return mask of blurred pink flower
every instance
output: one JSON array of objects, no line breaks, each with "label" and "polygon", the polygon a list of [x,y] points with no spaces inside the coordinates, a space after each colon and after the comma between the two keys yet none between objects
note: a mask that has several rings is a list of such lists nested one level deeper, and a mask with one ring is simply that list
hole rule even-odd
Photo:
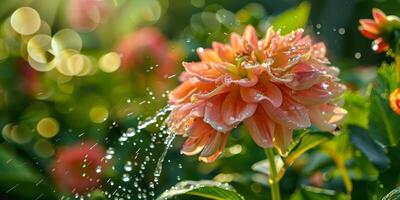
[{"label": "blurred pink flower", "polygon": [[158,83],[159,90],[164,91],[169,84],[165,84],[170,81],[167,78],[168,76],[173,75],[176,71],[178,55],[172,52],[169,45],[167,39],[163,35],[157,28],[151,27],[145,27],[134,32],[126,37],[121,41],[119,43],[116,48],[116,51],[121,54],[122,64],[121,71],[131,70],[137,66],[144,64],[150,60],[152,61],[154,65],[157,65],[156,71],[155,78],[154,82]]},{"label": "blurred pink flower", "polygon": [[109,13],[109,8],[106,2],[102,0],[70,0],[69,8],[68,13],[68,19],[70,24],[74,29],[85,30],[92,30],[96,28],[104,19]]},{"label": "blurred pink flower", "polygon": [[63,148],[58,151],[56,158],[53,164],[53,175],[54,179],[61,188],[69,191],[73,193],[78,193],[82,194],[88,192],[97,187],[100,183],[101,173],[97,173],[96,170],[98,167],[103,170],[106,166],[103,160],[105,155],[105,151],[101,146],[96,143],[92,142],[86,142],[83,144],[76,144],[69,146]]},{"label": "blurred pink flower", "polygon": [[218,158],[223,150],[229,134],[231,130],[243,122],[255,142],[262,148],[275,147],[284,155],[291,140],[292,130],[307,128],[312,124],[322,130],[331,131],[341,122],[347,112],[336,104],[336,99],[345,91],[345,86],[339,83],[338,75],[339,71],[336,67],[329,66],[329,62],[326,56],[326,49],[323,43],[314,44],[309,36],[302,37],[304,30],[300,29],[284,36],[270,28],[263,39],[258,40],[255,30],[252,26],[246,26],[242,37],[232,32],[229,44],[222,44],[214,41],[211,49],[198,48],[197,52],[200,58],[201,62],[183,62],[186,71],[180,76],[183,83],[170,93],[169,99],[173,109],[167,121],[170,128],[178,134],[188,137],[182,148],[182,152],[187,155],[193,155],[201,152],[199,159],[206,162],[211,162]]}]

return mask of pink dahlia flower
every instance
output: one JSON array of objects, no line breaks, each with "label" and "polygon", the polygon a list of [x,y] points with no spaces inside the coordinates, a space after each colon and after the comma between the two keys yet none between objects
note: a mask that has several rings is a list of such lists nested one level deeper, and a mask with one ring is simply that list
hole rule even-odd
[{"label": "pink dahlia flower", "polygon": [[86,142],[84,145],[78,144],[60,149],[53,164],[53,176],[59,187],[73,193],[78,193],[82,194],[90,191],[100,185],[101,173],[95,172],[98,168],[104,171],[105,164],[103,160],[105,153],[104,149],[100,146],[92,142]]},{"label": "pink dahlia flower", "polygon": [[329,66],[329,62],[326,56],[326,49],[323,43],[314,44],[309,36],[303,36],[302,28],[284,36],[270,28],[260,41],[257,37],[255,29],[251,26],[246,26],[242,37],[232,32],[229,44],[213,43],[211,49],[198,48],[197,52],[200,58],[201,62],[184,62],[185,72],[181,76],[182,84],[170,93],[169,99],[173,109],[167,121],[169,126],[176,134],[186,136],[188,140],[183,144],[182,152],[187,155],[200,154],[199,160],[207,162],[211,162],[218,158],[224,147],[231,130],[236,127],[242,122],[257,145],[263,148],[276,147],[282,155],[286,153],[294,129],[303,129],[313,125],[322,130],[330,131],[335,129],[347,112],[336,104],[336,99],[345,91],[345,86],[339,83],[338,75],[339,71],[336,67]]},{"label": "pink dahlia flower", "polygon": [[137,30],[120,41],[115,50],[122,55],[122,67],[121,72],[125,72],[128,70],[138,70],[137,66],[145,65],[147,68],[150,60],[151,64],[157,65],[155,73],[151,76],[147,78],[153,79],[147,82],[154,82],[158,93],[166,90],[172,81],[167,78],[175,73],[177,66],[178,55],[172,52],[168,41],[162,33],[156,27],[147,27]]}]

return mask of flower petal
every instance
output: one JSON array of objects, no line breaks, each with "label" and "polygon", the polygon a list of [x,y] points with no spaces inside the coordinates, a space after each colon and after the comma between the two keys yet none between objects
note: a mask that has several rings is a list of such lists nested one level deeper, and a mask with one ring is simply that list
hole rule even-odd
[{"label": "flower petal", "polygon": [[288,127],[292,129],[300,129],[309,127],[311,125],[310,120],[308,114],[308,110],[302,105],[297,103],[292,100],[291,100],[289,96],[287,96],[283,98],[284,100],[282,105],[278,108],[274,106],[270,103],[266,101],[261,102],[261,104],[271,119],[272,119],[276,122],[284,126]]},{"label": "flower petal", "polygon": [[213,132],[215,133],[211,134],[203,150],[200,155],[199,160],[204,162],[209,163],[214,161],[221,155],[224,148],[226,144],[229,134],[230,133],[225,133]]},{"label": "flower petal", "polygon": [[202,121],[201,119],[197,119],[189,130],[188,133],[189,137],[188,138],[183,145],[182,148],[181,152],[186,155],[194,155],[202,151],[209,138],[211,134],[215,134],[215,130],[207,124]]},{"label": "flower petal", "polygon": [[379,37],[379,35],[372,33],[366,30],[361,26],[358,27],[358,28],[361,34],[367,38],[370,39],[375,39]]},{"label": "flower petal", "polygon": [[290,128],[280,125],[276,125],[274,135],[274,145],[277,149],[280,155],[285,156],[287,153],[288,148],[290,144],[292,136],[292,131]]},{"label": "flower petal", "polygon": [[292,89],[296,90],[300,90],[307,89],[327,78],[327,75],[322,74],[320,70],[316,69],[310,65],[305,63],[301,63],[301,64],[296,65],[294,69],[293,68],[294,78],[293,80],[285,85]]},{"label": "flower petal", "polygon": [[253,115],[257,107],[257,104],[251,103],[247,103],[243,101],[240,95],[239,88],[236,88],[227,95],[222,105],[222,118],[225,123],[229,125],[233,125],[239,123],[245,119]]},{"label": "flower petal", "polygon": [[359,20],[360,23],[364,30],[365,30],[373,34],[380,34],[379,26],[374,20],[368,19],[363,19]]},{"label": "flower petal", "polygon": [[219,132],[227,132],[231,130],[234,126],[233,125],[229,125],[225,123],[222,116],[222,112],[224,112],[222,109],[222,104],[226,98],[226,94],[222,94],[217,96],[216,96],[211,99],[206,103],[205,110],[204,118],[203,120]]},{"label": "flower petal", "polygon": [[272,120],[270,120],[267,114],[264,109],[260,106],[258,106],[256,112],[250,117],[244,120],[244,124],[249,132],[254,142],[259,146],[263,148],[272,147],[272,143],[274,134],[275,124]]},{"label": "flower petal", "polygon": [[221,72],[216,69],[212,67],[208,64],[200,62],[183,62],[182,64],[184,67],[186,72],[190,74],[191,75],[195,76],[201,80],[206,81],[213,81],[221,76]]},{"label": "flower petal", "polygon": [[309,107],[310,118],[313,125],[314,125],[318,128],[325,131],[330,131],[334,130],[337,126],[345,117],[347,115],[347,111],[340,107],[332,104],[323,104],[321,105]]},{"label": "flower petal", "polygon": [[215,52],[216,51],[221,59],[227,62],[233,63],[234,61],[234,53],[231,47],[229,46],[227,46],[218,42],[214,42],[213,41],[212,46]]},{"label": "flower petal", "polygon": [[291,96],[297,101],[304,105],[312,105],[324,103],[328,102],[331,99],[340,95],[344,92],[345,88],[343,85],[332,81],[325,81],[323,82],[315,85],[308,89],[302,90],[292,91]]},{"label": "flower petal", "polygon": [[372,11],[373,17],[376,23],[379,24],[385,23],[387,21],[386,16],[386,14],[384,12],[377,8],[373,8]]},{"label": "flower petal", "polygon": [[248,24],[245,28],[244,32],[243,33],[243,39],[250,43],[253,48],[253,49],[257,49],[258,45],[258,38],[256,32],[256,31],[253,26],[249,25]]},{"label": "flower petal", "polygon": [[212,49],[197,48],[197,53],[202,61],[205,62],[220,62],[222,61],[217,52]]},{"label": "flower petal", "polygon": [[262,84],[261,83],[252,88],[242,87],[240,89],[241,96],[243,100],[249,103],[255,103],[259,102],[263,100],[267,100],[272,103],[275,107],[279,107],[282,103],[282,93],[280,89],[275,84],[268,82],[266,82]]},{"label": "flower petal", "polygon": [[236,33],[232,33],[230,37],[230,43],[232,47],[235,52],[243,51],[244,49],[243,45],[243,41],[241,37]]},{"label": "flower petal", "polygon": [[389,48],[389,45],[383,40],[384,39],[380,37],[380,38],[375,39],[372,44],[372,49],[377,52],[379,53],[384,52]]}]

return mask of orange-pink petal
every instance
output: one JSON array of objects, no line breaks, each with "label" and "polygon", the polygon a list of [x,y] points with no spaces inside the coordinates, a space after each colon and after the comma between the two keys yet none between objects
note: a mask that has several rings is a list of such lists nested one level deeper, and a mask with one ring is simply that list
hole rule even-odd
[{"label": "orange-pink petal", "polygon": [[259,146],[263,148],[272,147],[272,144],[274,135],[275,123],[271,120],[269,118],[262,106],[258,106],[256,111],[253,116],[244,120],[244,124],[247,129],[249,132],[254,142]]},{"label": "orange-pink petal", "polygon": [[364,30],[365,30],[369,32],[374,34],[378,34],[380,33],[379,26],[374,20],[370,19],[362,19],[359,21]]},{"label": "orange-pink petal", "polygon": [[281,90],[274,84],[269,82],[265,82],[264,84],[260,84],[256,86],[251,88],[243,87],[240,88],[240,93],[243,100],[249,103],[257,103],[264,100],[268,100],[273,105],[278,108],[282,103],[283,99]]},{"label": "orange-pink petal", "polygon": [[276,122],[284,126],[288,127],[292,129],[301,129],[309,127],[311,124],[308,114],[308,112],[307,108],[300,104],[295,102],[292,100],[290,100],[290,97],[286,96],[284,98],[283,104],[278,108],[274,106],[270,103],[267,100],[260,103],[268,114],[268,116]]},{"label": "orange-pink petal", "polygon": [[241,97],[240,94],[239,88],[237,88],[232,91],[226,96],[224,101],[222,104],[222,118],[225,123],[229,125],[233,125],[239,123],[245,119],[253,115],[257,107],[257,104],[244,102]]},{"label": "orange-pink petal", "polygon": [[199,160],[203,161],[204,162],[209,163],[214,161],[221,155],[224,148],[226,144],[227,138],[228,140],[229,133],[222,133],[216,132],[212,134],[211,134],[203,150],[200,155]]},{"label": "orange-pink petal", "polygon": [[386,15],[384,12],[377,8],[373,8],[372,11],[373,17],[376,23],[378,24],[382,24],[386,22],[387,22]]}]

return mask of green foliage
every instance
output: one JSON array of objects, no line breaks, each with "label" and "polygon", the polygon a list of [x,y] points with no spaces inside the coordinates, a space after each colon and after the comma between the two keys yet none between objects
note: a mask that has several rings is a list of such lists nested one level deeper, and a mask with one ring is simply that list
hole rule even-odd
[{"label": "green foliage", "polygon": [[44,177],[36,171],[25,161],[19,158],[20,157],[8,149],[6,145],[2,144],[4,145],[0,145],[0,163],[2,163],[0,166],[0,196],[5,195],[11,196],[17,199],[28,199],[35,198],[39,196],[43,199],[50,199],[55,198],[52,191],[52,187],[48,185]]},{"label": "green foliage", "polygon": [[332,190],[323,189],[314,187],[306,186],[304,186],[300,188],[291,196],[290,200],[345,200],[350,199],[345,195]]},{"label": "green foliage", "polygon": [[327,141],[334,136],[330,133],[326,132],[306,132],[296,141],[295,141],[290,150],[288,155],[285,159],[285,163],[286,163],[290,165],[292,163],[303,154],[307,151]]},{"label": "green foliage", "polygon": [[179,183],[174,187],[166,191],[157,198],[158,200],[173,199],[190,199],[198,197],[201,197],[201,199],[225,200],[245,200],[240,194],[239,195],[233,187],[225,183],[214,182],[212,181],[202,180],[204,181],[184,181]]},{"label": "green foliage", "polygon": [[306,2],[303,2],[297,7],[288,10],[278,16],[273,20],[272,25],[273,25],[275,30],[276,30],[280,29],[282,34],[286,34],[289,33],[294,30],[305,27],[306,23],[307,23],[310,12],[311,7],[310,3]]},{"label": "green foliage", "polygon": [[387,157],[391,160],[389,168],[385,171],[380,173],[379,178],[379,184],[381,184],[378,191],[378,195],[382,196],[387,193],[392,189],[398,186],[398,184],[400,181],[400,144],[399,142],[396,146],[387,148]]},{"label": "green foliage", "polygon": [[390,162],[390,161],[386,156],[383,148],[379,145],[369,136],[367,131],[364,129],[357,126],[348,126],[352,143],[362,152],[363,152],[367,159],[371,162],[381,171],[387,170],[389,168]]},{"label": "green foliage", "polygon": [[356,92],[346,92],[344,96],[345,101],[344,108],[348,111],[348,115],[346,117],[344,124],[352,124],[357,125],[361,127],[366,128],[368,127],[368,109],[369,104],[368,97],[360,94]]},{"label": "green foliage", "polygon": [[382,200],[400,200],[400,187],[397,188],[388,193]]},{"label": "green foliage", "polygon": [[370,100],[371,104],[369,110],[369,118],[368,131],[372,138],[376,140],[385,145],[389,145],[394,146],[400,138],[400,119],[391,109],[389,105],[388,98],[390,92],[397,88],[396,77],[396,70],[394,65],[388,65],[384,64],[378,71],[378,77],[376,83],[375,83],[370,95]]}]

